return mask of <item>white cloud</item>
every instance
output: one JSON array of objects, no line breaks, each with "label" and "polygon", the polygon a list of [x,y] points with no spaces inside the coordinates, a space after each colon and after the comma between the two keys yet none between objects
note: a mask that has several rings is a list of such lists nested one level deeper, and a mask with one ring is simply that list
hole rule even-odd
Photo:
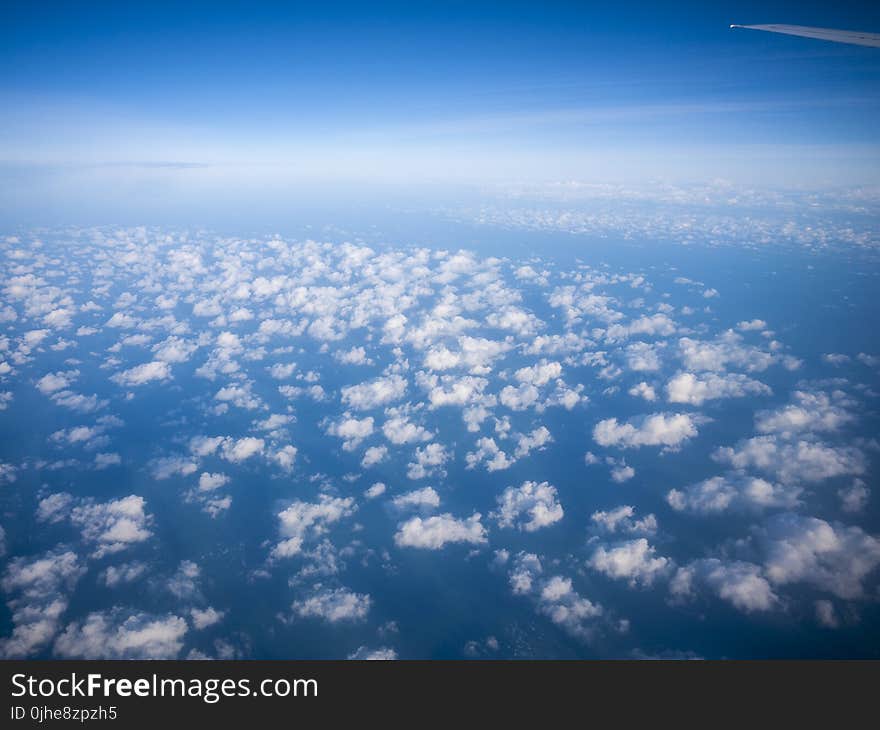
[{"label": "white cloud", "polygon": [[824,520],[788,512],[773,517],[756,534],[757,547],[763,558],[763,564],[745,563],[740,561],[729,563],[714,558],[696,561],[678,570],[670,585],[671,596],[679,599],[692,598],[700,584],[707,585],[710,590],[742,611],[768,611],[780,605],[780,599],[773,588],[795,584],[806,584],[844,600],[866,599],[865,580],[880,564],[880,541],[858,528],[830,524]]},{"label": "white cloud", "polygon": [[216,300],[200,300],[195,303],[193,307],[193,315],[199,317],[216,317],[222,314],[222,309]]},{"label": "white cloud", "polygon": [[546,285],[547,281],[547,272],[538,273],[531,265],[523,265],[516,268],[513,275],[518,279],[526,281],[534,281]]},{"label": "white cloud", "polygon": [[16,473],[17,470],[15,466],[7,463],[0,462],[0,485],[11,483],[16,481],[17,478]]},{"label": "white cloud", "polygon": [[111,377],[111,380],[122,386],[133,387],[140,386],[155,381],[163,381],[171,378],[171,371],[168,363],[160,360],[154,361],[142,364],[121,372]]},{"label": "white cloud", "polygon": [[230,480],[227,475],[220,473],[215,473],[203,472],[199,478],[198,489],[202,492],[209,492],[217,489],[227,484]]},{"label": "white cloud", "polygon": [[415,480],[425,478],[434,474],[449,460],[450,456],[443,445],[438,443],[430,443],[423,447],[418,447],[414,454],[414,461],[407,464],[407,478]]},{"label": "white cloud", "polygon": [[815,600],[816,619],[819,624],[826,628],[838,628],[840,623],[835,610],[834,605],[830,600]]},{"label": "white cloud", "polygon": [[123,329],[129,329],[135,327],[137,324],[137,320],[130,315],[124,312],[115,312],[105,324],[107,327]]},{"label": "white cloud", "polygon": [[168,363],[180,363],[187,362],[195,351],[198,349],[198,345],[195,343],[176,336],[169,336],[169,337],[153,346],[152,350],[157,361]]},{"label": "white cloud", "polygon": [[231,497],[226,496],[220,497],[206,498],[202,500],[202,511],[209,515],[211,518],[215,518],[230,508],[232,501]]},{"label": "white cloud", "polygon": [[540,387],[545,385],[551,381],[560,378],[562,373],[562,367],[560,363],[555,361],[549,362],[545,360],[533,366],[524,367],[517,370],[514,374],[514,378],[521,383],[526,383]]},{"label": "white cloud", "polygon": [[532,532],[560,521],[564,515],[564,510],[559,502],[556,488],[547,482],[526,481],[519,487],[509,487],[497,498],[498,510],[489,515],[497,520],[499,527],[513,527],[528,532]]},{"label": "white cloud", "polygon": [[623,483],[635,477],[636,472],[634,468],[624,463],[620,463],[612,467],[610,474],[612,480],[616,483]]},{"label": "white cloud", "polygon": [[414,424],[404,415],[393,415],[386,420],[382,427],[383,435],[392,443],[396,445],[400,445],[429,440],[433,437],[432,433],[420,425]]},{"label": "white cloud", "polygon": [[665,314],[659,313],[652,315],[644,315],[634,320],[629,325],[614,324],[606,329],[605,338],[612,342],[628,338],[634,335],[665,336],[673,334],[676,330],[675,322]]},{"label": "white cloud", "polygon": [[624,505],[608,511],[596,511],[591,516],[591,521],[604,531],[610,533],[644,534],[651,535],[657,531],[657,521],[655,515],[649,514],[641,519],[635,519],[635,507],[628,505]]},{"label": "white cloud", "polygon": [[201,630],[217,624],[224,618],[224,612],[215,609],[209,606],[204,609],[195,607],[190,610],[190,614],[194,629]]},{"label": "white cloud", "polygon": [[769,582],[762,574],[761,566],[741,561],[725,562],[715,558],[709,558],[695,561],[678,569],[669,584],[670,596],[677,601],[693,599],[701,586],[723,600],[728,602],[737,609],[746,613],[760,612],[772,610],[779,605],[779,598],[774,592]]},{"label": "white cloud", "polygon": [[271,415],[265,419],[253,422],[253,428],[262,431],[276,431],[283,428],[291,423],[295,420],[293,416],[288,414],[276,414]]},{"label": "white cloud", "polygon": [[36,384],[37,389],[43,394],[48,395],[58,391],[68,389],[73,382],[77,379],[80,374],[79,370],[74,369],[69,371],[49,373],[38,380]]},{"label": "white cloud", "polygon": [[72,495],[65,493],[54,493],[40,500],[36,512],[36,518],[38,522],[46,522],[50,524],[58,523],[69,517],[69,511],[75,500]]},{"label": "white cloud", "polygon": [[57,443],[65,443],[69,445],[83,444],[87,449],[94,449],[104,445],[109,441],[105,434],[106,428],[103,424],[99,424],[94,426],[78,426],[67,429],[56,431],[50,435],[50,439]]},{"label": "white cloud", "polygon": [[657,344],[652,344],[641,342],[636,342],[626,347],[626,359],[627,367],[632,371],[640,372],[649,371],[655,371],[659,370],[661,366],[660,353],[661,346]]},{"label": "white cloud", "polygon": [[374,419],[370,416],[359,420],[349,414],[345,414],[338,421],[327,423],[325,432],[329,435],[335,436],[343,440],[343,449],[347,451],[351,451],[357,448],[363,440],[370,436],[373,432]]},{"label": "white cloud", "polygon": [[372,360],[366,356],[365,348],[357,346],[345,351],[335,351],[334,358],[338,361],[344,364],[357,365],[364,365],[371,364]]},{"label": "white cloud", "polygon": [[110,402],[105,399],[100,399],[94,394],[89,396],[75,393],[69,390],[63,390],[51,394],[50,397],[56,405],[70,409],[80,413],[90,413],[104,408]]},{"label": "white cloud", "polygon": [[849,363],[851,360],[850,356],[840,353],[823,353],[822,358],[823,362],[830,364],[836,367]]},{"label": "white cloud", "polygon": [[347,656],[347,660],[368,660],[391,661],[398,659],[397,653],[394,649],[387,647],[381,647],[377,649],[371,650],[364,646],[360,646],[356,651]]},{"label": "white cloud", "polygon": [[148,527],[152,521],[152,516],[145,511],[146,502],[142,496],[130,495],[126,497],[102,503],[86,500],[71,510],[69,518],[81,531],[83,538],[87,541],[95,544],[94,557],[98,558],[121,551],[148,539],[152,534]]},{"label": "white cloud", "polygon": [[67,659],[175,659],[183,648],[183,639],[188,630],[185,619],[176,615],[154,616],[139,612],[127,616],[120,608],[107,612],[92,612],[83,620],[70,623],[55,641],[54,652],[56,656]]},{"label": "white cloud", "polygon": [[16,557],[9,560],[2,579],[2,588],[9,597],[7,603],[11,612],[12,624],[11,636],[0,638],[0,656],[7,658],[26,658],[47,646],[59,631],[61,618],[68,607],[68,596],[86,569],[73,551],[56,549],[34,558]]},{"label": "white cloud", "polygon": [[571,579],[556,574],[545,578],[542,564],[537,555],[522,552],[516,555],[508,575],[510,586],[515,595],[530,596],[536,603],[538,612],[547,617],[554,623],[573,636],[583,640],[591,640],[595,634],[597,619],[603,616],[604,610],[602,606],[583,597],[574,589]]},{"label": "white cloud", "polygon": [[154,478],[160,480],[167,479],[176,475],[187,476],[194,473],[198,470],[198,464],[196,460],[186,457],[173,457],[162,457],[153,461],[151,465]]},{"label": "white cloud", "polygon": [[592,633],[589,623],[604,613],[602,607],[579,595],[573,588],[571,579],[560,576],[551,576],[543,585],[538,598],[538,604],[540,612],[548,617],[555,624],[560,626],[573,635],[586,639],[591,639]]},{"label": "white cloud", "polygon": [[500,391],[499,398],[501,404],[515,411],[522,411],[538,404],[540,397],[540,392],[537,387],[529,383],[522,383],[518,386],[506,386]]},{"label": "white cloud", "polygon": [[578,352],[586,348],[587,342],[584,337],[572,332],[561,334],[539,334],[522,350],[525,355],[558,355]]},{"label": "white cloud", "polygon": [[495,312],[491,312],[486,319],[487,323],[492,327],[513,332],[522,337],[529,335],[534,334],[543,323],[531,313],[514,306],[507,306],[501,311]]},{"label": "white cloud", "polygon": [[863,580],[880,565],[880,540],[853,526],[832,525],[818,518],[786,513],[771,519],[761,536],[765,557],[764,570],[769,580],[776,585],[804,582],[846,600],[862,598],[865,594]]},{"label": "white cloud", "polygon": [[380,496],[385,493],[387,488],[385,484],[380,482],[376,482],[364,491],[364,496],[368,499],[374,499]]},{"label": "white cloud", "polygon": [[470,376],[457,377],[445,375],[447,376],[424,376],[420,378],[420,383],[428,390],[428,399],[431,407],[436,408],[444,406],[464,406],[479,398],[488,384],[488,379]]},{"label": "white cloud", "polygon": [[865,509],[870,497],[870,491],[864,481],[860,479],[855,479],[850,485],[839,489],[837,493],[841,503],[841,508],[844,512],[851,513],[860,513]]},{"label": "white cloud", "polygon": [[779,441],[776,436],[759,436],[742,442],[736,447],[722,447],[713,452],[713,459],[721,463],[726,463],[737,469],[745,470],[751,468],[773,475],[780,481],[787,484],[801,481],[816,482],[839,476],[863,474],[867,468],[864,454],[857,447],[836,447],[813,441],[799,440],[791,443]]},{"label": "white cloud", "polygon": [[236,407],[248,410],[254,410],[261,407],[262,403],[261,399],[252,393],[252,385],[249,381],[242,384],[237,384],[221,387],[215,394],[213,398],[223,404],[231,404]]},{"label": "white cloud", "polygon": [[121,456],[117,453],[104,452],[106,453],[96,453],[94,462],[96,470],[102,470],[111,466],[119,465],[122,463]]},{"label": "white cloud", "polygon": [[557,382],[556,389],[550,394],[546,401],[537,408],[538,411],[550,406],[560,406],[570,411],[576,406],[589,400],[587,396],[582,396],[583,385],[578,384],[571,388],[567,387],[561,380]]},{"label": "white cloud", "polygon": [[854,404],[850,398],[840,391],[835,391],[829,395],[825,393],[813,393],[802,391],[794,391],[793,396],[794,403],[775,410],[758,412],[755,417],[756,430],[760,433],[777,434],[788,437],[805,432],[836,432],[856,419],[849,410]]},{"label": "white cloud", "polygon": [[629,389],[629,394],[635,397],[642,398],[652,403],[657,399],[657,394],[653,387],[649,385],[644,381],[635,385]]},{"label": "white cloud", "polygon": [[644,538],[637,538],[611,547],[599,546],[593,553],[587,563],[588,566],[614,579],[623,579],[628,581],[631,586],[639,585],[650,586],[655,579],[666,574],[672,565],[670,559],[660,556],[655,557],[656,549]]},{"label": "white cloud", "polygon": [[322,494],[316,503],[295,501],[278,514],[280,535],[284,538],[272,549],[272,557],[280,558],[289,557],[300,552],[304,541],[309,538],[319,537],[327,532],[330,526],[351,515],[356,509],[355,501],[352,497],[340,498]]},{"label": "white cloud", "polygon": [[737,328],[741,331],[759,331],[767,329],[767,324],[764,320],[758,319],[747,320],[749,321],[744,320],[737,323]]},{"label": "white cloud", "polygon": [[733,473],[723,476],[716,476],[688,486],[680,490],[672,489],[667,494],[666,500],[673,509],[700,514],[716,514],[725,512],[730,509],[790,508],[797,505],[802,490],[794,485],[773,484],[761,478],[737,473]]},{"label": "white cloud", "polygon": [[381,378],[361,384],[343,388],[341,398],[343,403],[356,410],[367,410],[376,408],[401,399],[405,395],[407,387],[405,378],[395,374],[385,378]]},{"label": "white cloud", "polygon": [[331,623],[346,621],[356,622],[364,620],[369,612],[372,602],[369,595],[356,593],[344,588],[323,588],[315,592],[312,596],[294,602],[292,607],[296,615],[302,618],[318,618]]},{"label": "white cloud", "polygon": [[[856,619],[857,608],[843,603],[876,597],[868,468],[875,445],[855,416],[870,418],[871,385],[845,379],[880,361],[872,355],[826,353],[825,362],[842,367],[823,382],[800,382],[791,400],[760,404],[753,434],[736,434],[749,401],[734,408],[734,419],[712,399],[761,396],[792,382],[787,373],[756,375],[776,366],[793,369],[799,364],[762,319],[747,319],[721,334],[703,296],[718,282],[694,282],[668,295],[648,275],[592,265],[490,258],[424,248],[373,251],[362,245],[208,237],[146,229],[77,231],[78,258],[55,246],[0,243],[6,256],[0,322],[0,403],[13,415],[32,404],[61,418],[50,437],[52,458],[19,456],[0,468],[0,482],[40,476],[31,506],[47,538],[70,539],[83,559],[125,550],[95,568],[93,579],[112,606],[127,595],[172,600],[165,586],[187,597],[177,611],[192,631],[215,618],[191,577],[144,562],[158,530],[143,503],[127,523],[114,506],[118,491],[101,503],[81,497],[76,476],[90,473],[103,484],[137,475],[174,480],[157,484],[196,521],[235,516],[230,510],[230,474],[241,469],[272,487],[295,487],[297,502],[279,507],[279,532],[262,541],[264,562],[247,573],[255,578],[280,570],[300,601],[338,588],[334,576],[363,563],[395,575],[395,559],[354,517],[358,502],[381,498],[370,519],[408,508],[422,511],[398,514],[391,529],[397,545],[434,549],[459,543],[469,559],[488,543],[490,522],[501,539],[530,542],[530,532],[563,516],[556,490],[518,461],[558,440],[537,462],[569,456],[584,420],[557,412],[545,427],[529,416],[555,406],[572,409],[592,396],[604,411],[587,424],[600,447],[599,496],[629,492],[639,501],[580,512],[587,550],[576,575],[558,575],[573,556],[563,549],[533,560],[502,550],[518,591],[563,630],[581,639],[613,625],[603,609],[577,592],[578,581],[606,583],[582,564],[587,556],[605,573],[641,586],[670,575],[674,600],[713,595],[747,612],[792,607],[791,615],[843,626]],[[701,481],[656,480],[656,449],[675,450],[703,435],[702,403],[718,411],[717,428],[735,435],[713,454],[722,475]],[[8,594],[16,641],[31,632],[43,652],[66,622],[67,583],[60,581],[55,594],[13,606],[23,595],[18,587]],[[69,418],[62,408],[90,414],[111,404],[131,417],[127,437],[144,426],[135,411],[160,409],[150,454],[109,446],[111,423]],[[699,528],[697,539],[673,544],[680,569],[658,554],[676,535],[661,534],[647,507],[659,495],[679,512],[719,516]],[[445,469],[455,476],[462,446],[466,466],[518,475],[498,485],[497,475],[465,473],[466,482],[496,482],[490,491],[468,492],[467,484],[445,484]],[[804,517],[785,530],[760,510],[804,508],[822,506],[820,526]],[[133,406],[137,384],[167,383],[163,398]],[[124,387],[121,397],[73,392],[102,378]],[[97,611],[109,633],[139,611]],[[651,406],[641,418],[627,392],[644,402],[682,403],[681,414]],[[19,375],[45,396],[9,398]],[[32,516],[6,511],[9,549],[21,550],[21,536],[7,522]],[[336,443],[345,451],[334,468],[321,454]],[[689,519],[669,510],[667,529],[686,529]],[[701,478],[701,451],[685,460]],[[863,531],[833,523],[832,516],[859,522]],[[631,487],[635,468],[650,493]],[[79,342],[64,342],[60,328],[69,326]],[[369,467],[391,486],[364,478]],[[683,240],[694,240],[693,229],[678,228]],[[424,482],[399,482],[405,473]],[[78,613],[76,636],[87,621]],[[564,195],[583,188],[565,183]]]},{"label": "white cloud", "polygon": [[438,493],[431,487],[424,487],[424,488],[408,492],[397,496],[392,499],[391,503],[397,510],[420,509],[425,509],[429,510],[439,507],[440,503],[440,498]]},{"label": "white cloud", "polygon": [[619,423],[616,418],[605,419],[596,424],[593,430],[593,438],[599,445],[623,448],[639,448],[643,446],[662,446],[667,450],[675,450],[688,440],[697,435],[697,419],[687,414],[673,414],[657,413],[645,417],[636,423]]},{"label": "white cloud", "polygon": [[796,362],[783,358],[780,354],[742,343],[744,338],[731,329],[709,342],[684,337],[679,340],[679,354],[684,365],[689,370],[700,372],[705,371],[721,372],[731,367],[741,368],[749,372],[761,372],[779,362],[791,368],[795,367]]},{"label": "white cloud", "polygon": [[480,521],[481,516],[478,512],[465,519],[458,519],[447,513],[428,518],[414,517],[400,524],[394,537],[395,543],[400,547],[410,547],[435,550],[441,549],[448,544],[462,543],[479,545],[487,542],[486,531]]},{"label": "white cloud", "polygon": [[466,453],[465,457],[468,469],[472,469],[481,463],[485,464],[486,469],[490,472],[507,469],[514,464],[516,460],[512,458],[499,448],[494,438],[490,437],[482,437],[476,441],[477,450]]},{"label": "white cloud", "polygon": [[302,537],[296,536],[281,540],[274,546],[271,552],[271,557],[277,559],[282,559],[292,557],[298,555],[302,552],[303,542]]},{"label": "white cloud", "polygon": [[361,466],[364,468],[368,468],[384,461],[388,455],[388,449],[384,446],[374,446],[366,449],[361,461]]},{"label": "white cloud", "polygon": [[485,375],[491,372],[494,361],[513,347],[510,343],[466,336],[459,336],[458,341],[459,350],[451,351],[444,345],[435,345],[427,350],[424,357],[424,367],[429,370],[441,371],[459,368],[465,369],[475,375]]},{"label": "white cloud", "polygon": [[666,383],[666,391],[667,401],[674,403],[685,403],[698,406],[709,400],[744,397],[748,395],[768,395],[772,392],[769,387],[762,383],[741,374],[726,374],[722,376],[710,373],[699,376],[692,373],[682,373],[675,376]]},{"label": "white cloud", "polygon": [[134,582],[147,572],[147,566],[143,562],[137,561],[131,561],[131,562],[115,565],[108,566],[103,572],[101,577],[103,581],[108,588],[113,588],[122,585]]},{"label": "white cloud", "polygon": [[190,439],[189,446],[191,453],[199,457],[205,457],[214,454],[217,450],[224,442],[227,438],[220,436],[215,437],[197,436]]},{"label": "white cloud", "polygon": [[221,452],[222,457],[226,460],[233,463],[240,463],[255,455],[262,454],[265,448],[265,442],[263,439],[251,437],[245,437],[237,440],[230,439],[226,439],[223,444]]},{"label": "white cloud", "polygon": [[535,449],[541,450],[549,443],[553,441],[552,436],[546,427],[540,426],[528,434],[520,434],[517,439],[517,445],[513,455],[517,458],[523,458],[529,455]]},{"label": "white cloud", "polygon": [[196,599],[200,597],[199,580],[201,576],[201,569],[194,561],[184,560],[179,563],[176,571],[168,580],[166,587],[169,592],[179,599],[190,600]]},{"label": "white cloud", "polygon": [[271,377],[278,380],[282,380],[290,378],[296,370],[297,366],[296,363],[277,363],[268,368]]}]

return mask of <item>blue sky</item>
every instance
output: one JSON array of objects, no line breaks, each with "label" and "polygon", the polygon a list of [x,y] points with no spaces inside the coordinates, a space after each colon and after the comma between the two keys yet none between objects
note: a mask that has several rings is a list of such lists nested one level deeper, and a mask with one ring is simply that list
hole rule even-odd
[{"label": "blue sky", "polygon": [[[815,186],[877,183],[880,52],[870,49],[729,29],[728,23],[781,22],[867,30],[880,30],[880,12],[864,3],[675,3],[503,3],[321,3],[187,3],[185,7],[169,3],[6,3],[0,47],[0,152],[5,180],[24,194],[56,196],[85,187],[96,193],[121,184],[175,182],[196,196],[233,183],[270,193],[290,184],[314,181],[453,182],[576,179],[608,181],[732,179],[741,182]],[[27,201],[5,194],[4,207]]]},{"label": "blue sky", "polygon": [[62,658],[873,657],[880,655],[880,505],[877,474],[880,374],[878,319],[880,51],[728,28],[729,23],[787,23],[880,31],[880,14],[852,4],[586,4],[236,5],[216,3],[5,3],[0,22],[0,657]]}]

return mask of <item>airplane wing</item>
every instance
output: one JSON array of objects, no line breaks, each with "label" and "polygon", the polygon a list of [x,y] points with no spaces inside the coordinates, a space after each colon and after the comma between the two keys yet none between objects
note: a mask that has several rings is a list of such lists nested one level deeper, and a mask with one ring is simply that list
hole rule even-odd
[{"label": "airplane wing", "polygon": [[841,43],[851,44],[874,47],[880,47],[880,33],[872,33],[856,31],[849,31],[793,25],[766,24],[764,25],[731,25],[730,28],[739,28],[752,29],[811,38]]}]

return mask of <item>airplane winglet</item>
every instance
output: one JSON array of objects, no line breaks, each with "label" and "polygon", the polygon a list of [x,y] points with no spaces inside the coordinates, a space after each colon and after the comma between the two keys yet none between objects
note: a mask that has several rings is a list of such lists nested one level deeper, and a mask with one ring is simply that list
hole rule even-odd
[{"label": "airplane winglet", "polygon": [[730,24],[730,29],[739,28],[771,32],[833,42],[880,48],[880,33],[853,31],[792,25],[771,24],[757,25],[748,25]]}]

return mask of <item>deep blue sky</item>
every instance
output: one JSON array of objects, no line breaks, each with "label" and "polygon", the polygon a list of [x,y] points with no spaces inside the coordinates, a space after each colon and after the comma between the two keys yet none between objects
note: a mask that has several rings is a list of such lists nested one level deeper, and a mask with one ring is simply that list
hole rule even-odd
[{"label": "deep blue sky", "polygon": [[[316,180],[452,181],[577,179],[640,181],[644,179],[700,180],[718,177],[741,181],[807,185],[876,183],[880,180],[876,123],[880,106],[880,51],[757,32],[728,30],[729,23],[777,22],[880,31],[880,6],[864,3],[693,2],[539,3],[125,3],[5,2],[0,27],[0,151],[5,181],[31,197],[46,193],[45,170],[64,168],[64,179],[54,178],[52,192],[112,179],[110,186],[155,178],[157,162],[210,166],[183,173],[203,187],[246,179],[261,186]],[[84,165],[92,169],[88,180],[70,177]],[[112,174],[93,168],[114,165]]]}]

